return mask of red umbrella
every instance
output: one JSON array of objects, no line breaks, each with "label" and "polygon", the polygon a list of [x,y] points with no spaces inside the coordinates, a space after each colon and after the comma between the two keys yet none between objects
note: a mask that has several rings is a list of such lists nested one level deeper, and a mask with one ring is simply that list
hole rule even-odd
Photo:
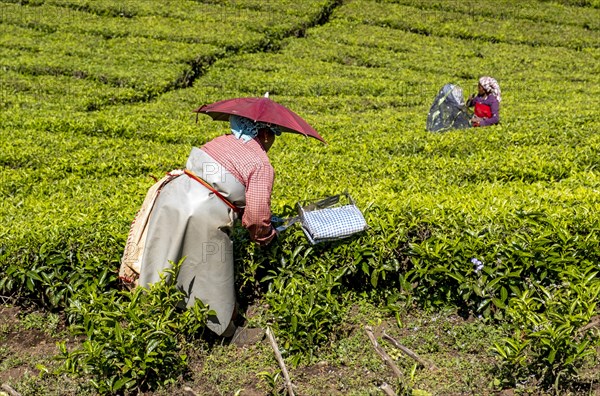
[{"label": "red umbrella", "polygon": [[235,115],[242,116],[257,121],[274,124],[280,127],[282,131],[298,133],[315,138],[325,143],[325,140],[305,121],[298,115],[286,107],[275,102],[266,97],[253,97],[229,99],[202,106],[195,110],[196,113],[203,113],[211,116],[213,120],[222,121],[228,121],[230,115]]}]

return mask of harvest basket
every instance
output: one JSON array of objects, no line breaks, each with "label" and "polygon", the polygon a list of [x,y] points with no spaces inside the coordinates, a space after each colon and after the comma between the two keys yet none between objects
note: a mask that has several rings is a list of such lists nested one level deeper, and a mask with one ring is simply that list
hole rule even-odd
[{"label": "harvest basket", "polygon": [[308,240],[313,244],[315,244],[326,241],[333,241],[343,239],[365,230],[369,228],[362,213],[355,203],[351,196],[347,192],[318,200],[298,202],[297,207],[302,228]]}]

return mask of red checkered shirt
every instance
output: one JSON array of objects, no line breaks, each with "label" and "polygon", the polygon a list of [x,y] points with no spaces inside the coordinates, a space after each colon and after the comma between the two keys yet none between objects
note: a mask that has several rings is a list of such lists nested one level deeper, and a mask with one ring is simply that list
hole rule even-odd
[{"label": "red checkered shirt", "polygon": [[249,230],[251,239],[261,245],[266,245],[275,237],[276,233],[271,223],[271,196],[275,173],[266,152],[260,143],[255,138],[245,143],[232,135],[224,135],[211,140],[200,148],[203,150],[235,176],[245,187],[246,206],[242,218],[242,225]]}]

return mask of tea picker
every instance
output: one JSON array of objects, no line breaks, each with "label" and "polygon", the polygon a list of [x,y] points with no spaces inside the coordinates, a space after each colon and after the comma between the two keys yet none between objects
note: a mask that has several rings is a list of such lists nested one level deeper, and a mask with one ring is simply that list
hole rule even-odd
[{"label": "tea picker", "polygon": [[120,277],[128,287],[147,287],[162,280],[161,276],[175,263],[182,262],[177,275],[172,281],[185,293],[181,307],[191,307],[199,300],[213,312],[207,318],[206,327],[219,336],[241,338],[236,321],[238,310],[235,284],[234,251],[231,231],[239,219],[248,232],[250,241],[264,247],[273,241],[277,233],[271,223],[271,196],[275,173],[267,154],[278,136],[290,132],[325,142],[318,132],[297,114],[266,96],[227,99],[198,107],[193,112],[210,116],[213,120],[229,122],[229,131],[192,149],[183,169],[172,170],[160,181],[149,189],[141,209],[131,226],[121,262]]},{"label": "tea picker", "polygon": [[[432,132],[443,132],[451,130],[488,126],[499,123],[499,105],[501,101],[501,92],[497,80],[488,76],[482,76],[478,82],[478,94],[469,96],[466,102],[463,97],[463,90],[457,85],[449,83],[444,85],[440,90],[435,98],[427,116],[426,129]],[[474,112],[469,111],[470,107],[474,107]]]}]

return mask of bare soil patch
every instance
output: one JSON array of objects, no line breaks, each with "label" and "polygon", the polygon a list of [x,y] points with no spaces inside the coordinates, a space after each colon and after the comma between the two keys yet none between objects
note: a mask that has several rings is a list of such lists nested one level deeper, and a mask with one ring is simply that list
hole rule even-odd
[{"label": "bare soil patch", "polygon": [[57,353],[56,342],[57,340],[41,330],[33,328],[29,329],[23,327],[21,323],[21,317],[24,313],[22,309],[18,307],[14,307],[0,306],[0,383],[4,383],[10,381],[17,381],[27,374],[33,375],[37,375],[40,371],[35,367],[38,362],[49,359]]}]

